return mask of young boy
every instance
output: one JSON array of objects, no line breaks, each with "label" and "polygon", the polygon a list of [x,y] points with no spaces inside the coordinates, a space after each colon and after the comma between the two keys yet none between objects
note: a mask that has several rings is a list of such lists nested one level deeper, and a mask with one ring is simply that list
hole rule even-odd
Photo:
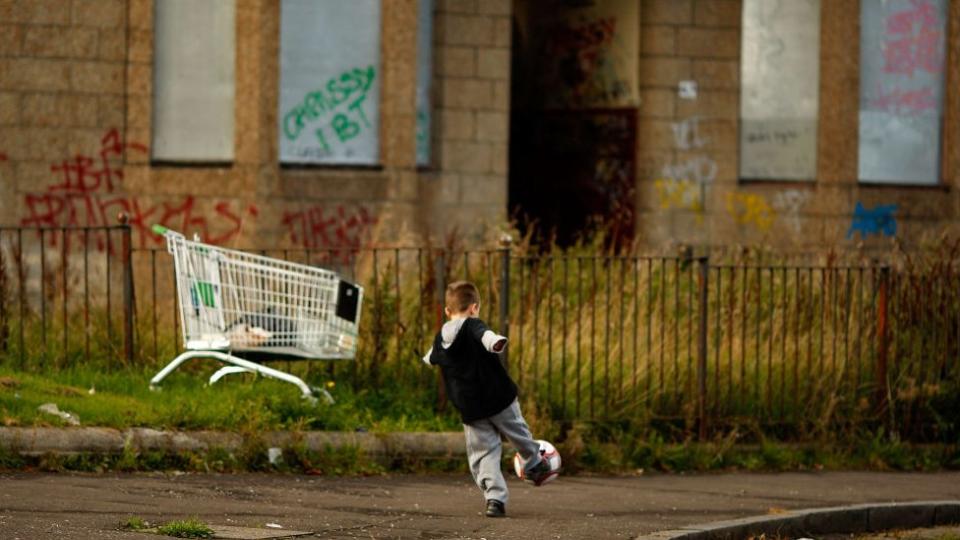
[{"label": "young boy", "polygon": [[514,445],[526,463],[524,476],[528,482],[538,485],[550,471],[549,464],[540,455],[538,442],[534,440],[520,410],[517,399],[517,388],[502,365],[498,353],[503,353],[508,339],[494,333],[478,318],[480,298],[477,286],[465,281],[456,281],[447,287],[445,295],[445,310],[448,320],[436,336],[432,347],[423,358],[424,363],[441,366],[447,396],[460,412],[464,426],[467,455],[472,476],[486,497],[486,517],[504,517],[508,495],[508,489],[501,470],[502,434]]}]

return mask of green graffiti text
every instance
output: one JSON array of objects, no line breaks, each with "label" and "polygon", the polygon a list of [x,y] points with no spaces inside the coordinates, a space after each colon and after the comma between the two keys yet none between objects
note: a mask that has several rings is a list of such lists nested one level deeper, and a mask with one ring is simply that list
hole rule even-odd
[{"label": "green graffiti text", "polygon": [[[349,102],[348,110],[358,113],[363,124],[369,126],[368,120],[360,108],[375,77],[375,67],[371,65],[365,68],[354,68],[328,80],[324,87],[306,94],[302,102],[285,113],[283,120],[283,132],[287,139],[294,140],[299,137],[307,123],[318,120],[344,103]],[[359,125],[354,126],[355,122],[346,118],[342,112],[335,116],[332,124],[340,140],[344,141],[354,137],[359,133]],[[342,130],[336,126],[342,126]]]}]

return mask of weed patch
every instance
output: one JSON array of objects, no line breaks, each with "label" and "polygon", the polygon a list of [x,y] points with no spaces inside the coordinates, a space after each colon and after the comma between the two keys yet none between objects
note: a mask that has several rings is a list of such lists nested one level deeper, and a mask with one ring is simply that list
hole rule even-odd
[{"label": "weed patch", "polygon": [[172,521],[158,527],[157,532],[163,535],[179,538],[213,538],[214,531],[206,524],[200,521],[196,518]]},{"label": "weed patch", "polygon": [[141,518],[136,516],[133,516],[128,518],[120,523],[120,530],[128,530],[137,531],[146,529],[150,528],[150,524]]}]

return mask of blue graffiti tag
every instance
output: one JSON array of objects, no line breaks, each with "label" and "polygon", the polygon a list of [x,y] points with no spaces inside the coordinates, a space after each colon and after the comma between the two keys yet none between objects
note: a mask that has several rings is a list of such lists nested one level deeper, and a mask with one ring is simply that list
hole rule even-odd
[{"label": "blue graffiti tag", "polygon": [[894,214],[897,210],[897,205],[881,205],[869,210],[864,207],[861,202],[857,202],[851,224],[846,236],[849,239],[858,231],[863,239],[873,235],[895,236],[897,229],[896,221]]}]

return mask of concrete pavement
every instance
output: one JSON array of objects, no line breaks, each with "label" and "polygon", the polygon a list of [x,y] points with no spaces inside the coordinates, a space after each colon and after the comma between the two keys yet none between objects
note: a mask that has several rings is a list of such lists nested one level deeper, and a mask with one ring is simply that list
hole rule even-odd
[{"label": "concrete pavement", "polygon": [[792,509],[837,506],[856,503],[960,499],[960,472],[918,473],[823,472],[768,474],[645,475],[636,477],[568,476],[540,489],[512,480],[508,519],[497,520],[481,517],[482,498],[466,473],[428,476],[409,475],[345,478],[268,474],[210,475],[9,473],[0,475],[0,539],[62,538],[67,539],[144,539],[140,533],[116,531],[117,522],[134,515],[153,523],[193,516],[212,524],[255,526],[276,523],[290,529],[315,532],[321,538],[431,538],[492,539],[631,538],[644,533]]}]

